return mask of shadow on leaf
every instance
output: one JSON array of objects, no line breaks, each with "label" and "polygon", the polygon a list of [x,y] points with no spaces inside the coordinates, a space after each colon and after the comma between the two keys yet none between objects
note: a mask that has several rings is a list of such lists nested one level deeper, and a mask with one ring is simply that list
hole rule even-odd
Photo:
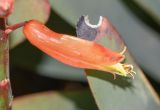
[{"label": "shadow on leaf", "polygon": [[85,70],[87,74],[88,77],[98,78],[98,79],[106,81],[113,84],[115,86],[117,86],[123,89],[124,89],[131,88],[129,89],[133,88],[132,79],[130,78],[119,76],[117,74],[115,81],[113,75],[110,73],[100,71],[94,70]]}]

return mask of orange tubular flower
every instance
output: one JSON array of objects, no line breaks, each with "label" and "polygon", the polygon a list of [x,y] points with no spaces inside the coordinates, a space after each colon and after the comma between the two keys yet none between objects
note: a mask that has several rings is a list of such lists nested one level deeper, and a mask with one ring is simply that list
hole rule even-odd
[{"label": "orange tubular flower", "polygon": [[90,41],[71,36],[70,35],[60,34],[52,31],[46,27],[46,26],[39,22],[35,20],[30,20],[32,21],[27,22],[24,27],[23,30],[24,34],[31,43],[38,48],[50,56],[66,64],[70,65],[74,67],[92,69],[100,70],[110,72],[114,74],[118,74],[124,76],[125,76],[129,73],[131,73],[131,71],[126,71],[131,68],[132,71],[132,67],[129,65],[124,65],[120,63],[123,59],[124,61],[125,56],[120,53],[115,52],[93,41]]}]

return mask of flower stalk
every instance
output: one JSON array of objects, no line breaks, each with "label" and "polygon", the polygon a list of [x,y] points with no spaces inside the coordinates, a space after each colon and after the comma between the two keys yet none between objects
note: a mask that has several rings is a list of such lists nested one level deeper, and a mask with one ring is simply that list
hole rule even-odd
[{"label": "flower stalk", "polygon": [[4,18],[0,18],[0,110],[11,110],[12,94],[10,83],[9,74],[9,43],[8,34],[5,33],[6,27],[6,19]]}]

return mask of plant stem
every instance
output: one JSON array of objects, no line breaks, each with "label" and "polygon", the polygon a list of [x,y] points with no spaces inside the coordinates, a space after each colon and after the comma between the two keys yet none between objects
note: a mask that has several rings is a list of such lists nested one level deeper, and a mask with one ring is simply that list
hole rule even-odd
[{"label": "plant stem", "polygon": [[2,18],[0,18],[0,110],[11,110],[11,107],[10,107],[12,100],[12,93],[10,84],[9,75],[9,41],[8,34],[5,33],[7,23],[6,25],[6,19]]},{"label": "plant stem", "polygon": [[8,34],[17,29],[23,26],[27,23],[27,21],[23,21],[25,22],[22,22],[9,26],[6,27],[5,33]]}]

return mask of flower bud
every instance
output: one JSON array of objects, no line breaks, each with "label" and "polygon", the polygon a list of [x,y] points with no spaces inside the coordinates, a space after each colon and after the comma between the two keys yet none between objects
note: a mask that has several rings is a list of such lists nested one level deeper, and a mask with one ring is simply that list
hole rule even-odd
[{"label": "flower bud", "polygon": [[14,5],[13,7],[14,1],[15,0],[0,0],[0,18],[6,18],[7,17],[12,13],[13,9]]}]

